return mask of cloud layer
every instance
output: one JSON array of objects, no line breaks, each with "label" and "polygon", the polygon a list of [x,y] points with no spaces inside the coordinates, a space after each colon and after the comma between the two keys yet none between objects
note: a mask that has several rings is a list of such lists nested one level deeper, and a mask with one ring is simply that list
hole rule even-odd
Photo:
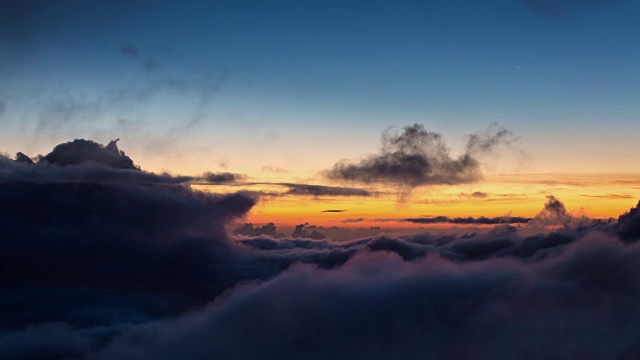
[{"label": "cloud layer", "polygon": [[[538,218],[544,220],[540,230],[500,223],[494,227],[418,233],[404,236],[380,234],[349,240],[332,239],[327,229],[303,223],[289,237],[279,233],[274,224],[258,227],[248,224],[231,236],[224,230],[253,207],[258,199],[245,192],[222,195],[199,192],[180,182],[148,182],[134,176],[157,176],[143,171],[86,160],[60,166],[44,161],[33,164],[2,158],[0,162],[0,279],[0,354],[7,359],[53,358],[66,359],[311,359],[388,359],[445,358],[466,359],[527,358],[634,359],[640,357],[640,309],[640,242],[640,204],[614,221],[564,221],[568,214],[559,199],[550,196]],[[97,169],[108,174],[71,182]],[[546,223],[561,224],[545,230]]]}]

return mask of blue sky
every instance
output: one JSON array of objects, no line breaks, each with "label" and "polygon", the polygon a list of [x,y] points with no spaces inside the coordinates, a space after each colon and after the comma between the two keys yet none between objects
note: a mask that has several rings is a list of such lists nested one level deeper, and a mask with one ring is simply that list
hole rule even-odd
[{"label": "blue sky", "polygon": [[[517,133],[535,161],[536,171],[559,171],[570,160],[578,171],[635,171],[628,149],[637,139],[640,108],[640,39],[637,21],[640,5],[632,1],[530,0],[456,1],[196,1],[172,2],[4,1],[0,39],[0,121],[5,129],[0,136],[3,151],[44,152],[54,144],[77,137],[91,137],[104,143],[114,136],[152,168],[166,168],[162,161],[185,163],[184,171],[203,170],[218,158],[243,167],[258,166],[246,159],[246,152],[261,148],[262,162],[291,167],[310,157],[321,167],[336,160],[376,150],[378,134],[389,126],[400,126],[418,122],[448,137],[454,149],[463,135],[486,127],[495,120]],[[302,165],[300,169],[313,170],[314,166]]]}]

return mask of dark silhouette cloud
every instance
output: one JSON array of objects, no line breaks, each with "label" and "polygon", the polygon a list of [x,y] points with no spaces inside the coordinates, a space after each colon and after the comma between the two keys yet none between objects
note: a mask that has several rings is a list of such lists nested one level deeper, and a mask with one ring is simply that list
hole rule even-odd
[{"label": "dark silhouette cloud", "polygon": [[326,236],[318,231],[316,226],[307,224],[301,224],[296,226],[291,236],[295,238],[308,238],[316,240],[320,240],[325,238]]},{"label": "dark silhouette cloud", "polygon": [[445,223],[466,225],[467,224],[487,225],[506,224],[525,224],[532,220],[532,218],[520,217],[495,217],[491,218],[485,217],[455,217],[453,218],[445,216],[437,216],[433,217],[406,218],[399,220],[419,224],[426,224]]},{"label": "dark silhouette cloud", "polygon": [[383,134],[380,153],[368,157],[356,163],[344,160],[339,162],[326,172],[326,176],[331,179],[369,183],[378,183],[389,184],[409,190],[418,186],[470,183],[478,181],[483,177],[478,156],[490,154],[501,144],[511,145],[515,140],[513,134],[507,130],[496,126],[491,127],[487,132],[469,135],[465,153],[456,158],[450,155],[450,151],[443,139],[441,134],[428,131],[420,123],[404,127],[402,133],[394,133],[389,130]]},{"label": "dark silhouette cloud", "polygon": [[347,187],[339,187],[319,185],[288,183],[273,183],[276,185],[280,185],[288,187],[290,189],[282,195],[310,196],[319,197],[323,196],[354,197],[364,197],[375,196],[376,193],[363,189]]},{"label": "dark silhouette cloud", "polygon": [[632,199],[633,197],[632,195],[626,194],[602,194],[594,195],[596,194],[593,194],[589,195],[582,195],[580,196],[592,198],[609,199]]},{"label": "dark silhouette cloud", "polygon": [[202,175],[199,180],[203,181],[210,184],[217,185],[221,185],[234,183],[245,178],[244,175],[232,173],[228,172],[218,173],[207,172]]},{"label": "dark silhouette cloud", "polygon": [[615,233],[623,240],[629,242],[635,242],[640,240],[640,201],[637,205],[628,212],[619,216],[618,220],[614,228]]},{"label": "dark silhouette cloud", "polygon": [[345,212],[348,210],[334,209],[330,209],[328,210],[324,210],[321,212],[330,213],[340,213]]},{"label": "dark silhouette cloud", "polygon": [[15,156],[15,161],[20,163],[29,165],[30,164],[34,164],[34,161],[29,157],[23,153],[22,152],[18,152]]},{"label": "dark silhouette cloud", "polygon": [[341,222],[346,223],[356,223],[365,221],[365,219],[363,218],[346,218],[348,219],[341,220]]},{"label": "dark silhouette cloud", "polygon": [[140,170],[124,152],[119,150],[116,144],[118,140],[111,141],[107,146],[103,146],[91,140],[77,139],[70,142],[58,145],[49,153],[43,156],[40,161],[46,162],[52,165],[66,166],[93,163],[104,165],[114,168],[121,169]]},{"label": "dark silhouette cloud", "polygon": [[234,235],[240,235],[253,237],[264,236],[268,236],[274,238],[282,238],[286,236],[282,233],[277,232],[277,228],[274,223],[271,222],[263,226],[254,227],[252,223],[246,223],[239,227],[234,230]]},{"label": "dark silhouette cloud", "polygon": [[[0,155],[0,183],[17,181],[21,182],[38,183],[44,184],[49,183],[73,183],[128,184],[155,184],[159,185],[168,184],[178,185],[187,183],[195,179],[188,176],[174,176],[166,174],[157,174],[135,169],[121,169],[91,161],[81,164],[66,166],[51,165],[48,161],[41,161],[37,163],[29,163],[26,157],[18,156],[15,161]],[[73,158],[82,158],[83,156],[74,154]]]}]

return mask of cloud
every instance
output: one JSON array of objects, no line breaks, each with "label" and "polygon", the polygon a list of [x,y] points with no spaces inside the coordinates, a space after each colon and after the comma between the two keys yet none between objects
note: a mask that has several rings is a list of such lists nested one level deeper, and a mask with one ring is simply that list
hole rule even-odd
[{"label": "cloud", "polygon": [[619,216],[618,220],[614,227],[614,232],[623,240],[629,242],[635,242],[640,240],[640,201],[637,205],[628,212]]},{"label": "cloud", "polygon": [[376,193],[363,189],[347,187],[339,187],[319,185],[288,183],[273,183],[273,185],[280,185],[290,188],[284,195],[304,196],[312,196],[317,197],[326,196],[349,197],[368,197],[376,195]]},{"label": "cloud", "polygon": [[611,199],[615,200],[620,199],[632,199],[633,197],[632,195],[626,194],[606,194],[596,195],[593,194],[589,195],[582,195],[580,196],[594,198],[607,199]]},{"label": "cloud", "polygon": [[224,299],[182,318],[143,325],[127,331],[95,355],[94,359],[182,358],[187,352],[191,359],[207,359],[213,354],[222,358],[268,358],[291,359],[312,354],[312,358],[353,359],[477,358],[484,359],[509,358],[545,358],[551,356],[563,358],[632,358],[638,355],[639,344],[637,334],[640,313],[634,305],[640,295],[640,288],[636,280],[640,273],[640,250],[638,246],[626,247],[615,240],[601,235],[594,235],[563,246],[562,251],[544,260],[531,263],[506,259],[492,259],[470,262],[451,261],[431,252],[408,260],[395,252],[379,251],[364,251],[355,255],[341,267],[327,270],[308,265],[296,265],[271,281],[239,288]]},{"label": "cloud", "polygon": [[199,180],[214,185],[221,185],[234,183],[245,178],[244,175],[232,173],[228,172],[218,173],[207,172],[200,176]]},{"label": "cloud", "polygon": [[371,155],[358,162],[344,160],[337,163],[329,170],[324,173],[329,179],[367,183],[377,183],[388,184],[399,187],[407,191],[419,186],[463,184],[479,181],[482,177],[482,172],[478,156],[491,155],[499,145],[510,145],[516,140],[512,133],[494,125],[485,132],[469,135],[465,152],[457,158],[451,156],[449,149],[443,139],[441,134],[428,131],[420,124],[415,124],[410,126],[406,126],[401,133],[394,133],[388,130],[382,135],[382,145],[378,154]]},{"label": "cloud", "polygon": [[30,164],[34,164],[34,161],[29,157],[23,153],[22,152],[18,152],[15,156],[15,161],[19,163],[30,165]]},{"label": "cloud", "polygon": [[126,44],[121,46],[119,52],[124,55],[134,60],[139,61],[143,64],[146,69],[150,70],[155,69],[158,65],[157,61],[153,57],[146,55],[144,57],[139,48],[131,44]]},{"label": "cloud", "polygon": [[459,195],[462,197],[466,197],[475,198],[484,199],[489,197],[489,194],[484,192],[477,191],[470,194],[462,193]]},{"label": "cloud", "polygon": [[234,230],[234,235],[240,235],[253,237],[264,236],[268,236],[274,238],[282,238],[286,236],[282,233],[277,232],[277,229],[274,223],[271,222],[261,227],[260,226],[254,227],[252,223],[246,223],[239,227]]},{"label": "cloud", "polygon": [[21,152],[16,153],[15,161],[0,155],[0,183],[7,182],[20,182],[44,184],[84,183],[113,184],[180,185],[195,180],[189,176],[174,176],[167,174],[159,174],[143,171],[122,151],[116,145],[117,140],[111,141],[106,147],[91,140],[77,139],[76,140],[57,145],[50,153],[36,158],[37,162]]},{"label": "cloud", "polygon": [[[402,236],[384,233],[379,228],[357,229],[378,234],[342,240],[332,236],[348,229],[300,224],[290,236],[279,237],[275,224],[242,226],[234,238],[224,230],[251,210],[258,200],[247,192],[221,195],[195,191],[185,184],[163,185],[134,181],[135,176],[150,176],[142,170],[124,169],[88,161],[70,165],[26,164],[2,157],[0,161],[0,317],[0,353],[9,358],[164,359],[211,359],[211,353],[222,359],[263,358],[405,359],[426,358],[637,358],[640,354],[639,328],[640,274],[640,204],[613,222],[590,223],[588,227],[571,222],[530,235],[527,228],[502,224],[484,229],[423,232]],[[90,173],[99,169],[110,174],[109,180],[69,182],[60,174]],[[567,217],[566,207],[556,197],[549,197],[540,217]]]},{"label": "cloud", "polygon": [[[208,68],[197,70],[176,66],[166,52],[149,55],[134,43],[117,48],[118,52],[112,52],[113,57],[120,60],[134,60],[134,65],[142,64],[145,68],[134,68],[124,72],[125,77],[115,77],[95,91],[88,94],[77,89],[74,82],[77,77],[69,76],[49,84],[45,82],[31,86],[19,83],[10,76],[0,82],[0,97],[8,109],[12,109],[13,123],[19,120],[21,129],[32,140],[25,140],[27,146],[35,147],[46,138],[62,139],[76,137],[80,135],[97,138],[121,136],[123,140],[136,147],[137,152],[144,151],[150,155],[166,157],[170,155],[176,156],[187,147],[195,151],[197,143],[184,141],[205,121],[215,102],[215,97],[222,89],[229,76],[229,70],[213,65]],[[186,105],[173,109],[174,115],[162,121],[155,121],[148,115],[154,113],[147,110],[157,104],[178,101]],[[46,17],[46,9],[54,5],[41,6],[43,1],[16,1],[31,4],[27,6],[21,6],[29,19],[32,12],[37,12],[38,17]],[[1,66],[3,62],[19,62],[3,57],[0,61],[0,78],[4,77],[2,73],[12,71],[8,66]],[[114,66],[126,65],[127,61],[115,61]],[[153,66],[165,63],[170,66]],[[4,12],[0,12],[0,17],[4,17]]]},{"label": "cloud", "polygon": [[285,173],[289,173],[288,172],[286,169],[278,167],[270,166],[264,166],[260,169],[264,172],[269,172],[281,174]]},{"label": "cloud", "polygon": [[437,216],[433,217],[428,217],[410,218],[400,219],[398,220],[418,224],[426,224],[445,223],[465,225],[470,224],[485,225],[508,224],[525,224],[532,220],[532,218],[522,217],[514,217],[510,216],[506,217],[495,217],[491,218],[487,217],[458,217]]},{"label": "cloud", "polygon": [[328,213],[340,213],[348,211],[346,210],[334,209],[330,209],[328,210],[324,210],[321,212]]},{"label": "cloud", "polygon": [[114,168],[121,169],[140,170],[127,155],[122,151],[118,149],[117,144],[118,139],[112,141],[105,147],[91,140],[77,139],[73,141],[58,145],[49,153],[43,156],[40,161],[55,165],[64,166],[94,163],[108,166]]},{"label": "cloud", "polygon": [[573,218],[567,211],[563,203],[553,195],[548,195],[543,209],[532,219],[532,226],[568,226],[573,219]]},{"label": "cloud", "polygon": [[365,221],[365,219],[363,218],[348,218],[340,221],[343,223],[356,223]]}]

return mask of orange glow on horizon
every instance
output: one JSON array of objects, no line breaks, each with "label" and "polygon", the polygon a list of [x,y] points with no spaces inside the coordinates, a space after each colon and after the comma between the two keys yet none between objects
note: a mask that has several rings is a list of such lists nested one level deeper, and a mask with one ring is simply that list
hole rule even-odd
[{"label": "orange glow on horizon", "polygon": [[[240,190],[256,191],[271,194],[264,196],[243,221],[252,223],[257,226],[272,222],[281,227],[291,227],[305,223],[326,227],[360,228],[379,227],[391,229],[407,229],[424,227],[425,225],[391,220],[396,219],[440,216],[455,217],[491,217],[510,216],[533,217],[543,208],[547,195],[553,195],[561,200],[573,217],[586,216],[596,218],[615,218],[637,204],[640,193],[640,175],[628,174],[519,174],[487,177],[483,183],[449,186],[426,187],[414,189],[404,202],[389,188],[383,189],[381,195],[369,197],[307,196],[272,196],[277,193],[284,193],[287,189],[279,185],[208,186],[198,185],[194,188],[214,192],[234,192]],[[428,227],[451,227],[447,223]],[[325,186],[338,186],[324,183]]]}]

